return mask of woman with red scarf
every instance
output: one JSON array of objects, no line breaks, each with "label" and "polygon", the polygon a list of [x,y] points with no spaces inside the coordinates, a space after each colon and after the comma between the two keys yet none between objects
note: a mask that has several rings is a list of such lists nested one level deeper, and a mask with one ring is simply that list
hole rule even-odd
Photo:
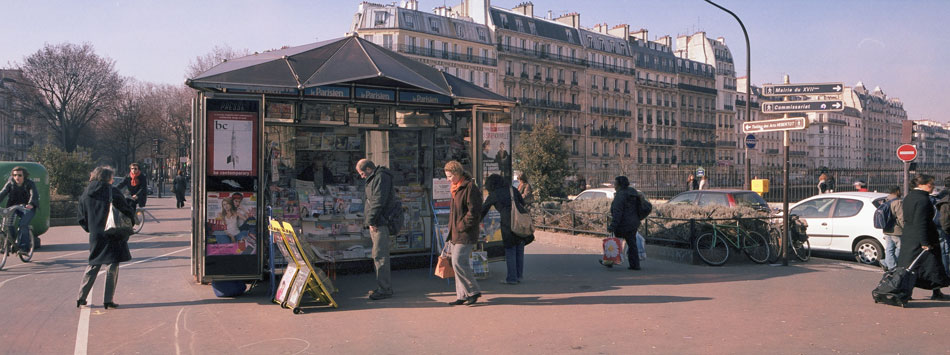
[{"label": "woman with red scarf", "polygon": [[469,260],[479,237],[479,228],[483,199],[479,188],[459,162],[455,161],[449,161],[444,168],[445,175],[451,183],[451,190],[452,198],[449,221],[449,234],[447,242],[451,252],[452,265],[455,273],[457,300],[447,303],[451,305],[471,305],[476,303],[481,294],[472,266]]},{"label": "woman with red scarf", "polygon": [[128,178],[125,179],[116,187],[120,190],[127,188],[129,192],[129,197],[132,201],[130,203],[135,202],[133,203],[139,207],[145,207],[148,195],[148,190],[147,185],[148,181],[144,174],[140,171],[138,163],[132,163],[130,166],[130,172]]}]

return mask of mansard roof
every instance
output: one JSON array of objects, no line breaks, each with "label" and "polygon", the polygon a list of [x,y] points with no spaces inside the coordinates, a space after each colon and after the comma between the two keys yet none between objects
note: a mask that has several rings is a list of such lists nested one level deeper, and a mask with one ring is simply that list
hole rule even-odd
[{"label": "mansard roof", "polygon": [[583,46],[589,49],[595,50],[628,56],[632,56],[632,52],[630,50],[630,43],[623,39],[585,29],[579,29],[581,36]]},{"label": "mansard roof", "polygon": [[365,29],[380,29],[393,28],[411,31],[491,45],[493,44],[489,29],[486,25],[479,24],[474,22],[442,16],[437,14],[424,12],[390,5],[386,6],[371,4],[364,7],[356,30]]},{"label": "mansard roof", "polygon": [[490,17],[496,29],[503,29],[546,38],[575,45],[581,45],[579,34],[577,29],[557,22],[539,18],[535,18],[516,13],[509,10],[496,7],[490,7]]}]

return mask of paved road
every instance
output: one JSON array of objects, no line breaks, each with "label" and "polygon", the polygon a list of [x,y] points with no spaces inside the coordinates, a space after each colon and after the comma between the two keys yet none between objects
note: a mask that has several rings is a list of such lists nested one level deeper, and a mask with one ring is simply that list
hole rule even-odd
[{"label": "paved road", "polygon": [[[485,296],[475,307],[449,307],[444,303],[454,299],[454,287],[443,280],[432,278],[426,269],[394,271],[395,298],[373,302],[364,295],[375,283],[371,274],[337,275],[339,309],[306,308],[307,314],[296,315],[269,302],[266,282],[238,299],[215,298],[209,286],[196,284],[189,270],[189,211],[174,208],[174,198],[152,198],[149,205],[161,224],[147,224],[141,235],[132,236],[133,261],[122,265],[116,299],[121,308],[102,310],[102,279],[94,288],[91,308],[75,309],[78,285],[87,258],[87,237],[79,227],[53,227],[43,239],[44,247],[28,265],[13,259],[0,274],[0,330],[0,353],[60,354],[77,353],[211,354],[312,353],[575,353],[740,354],[891,353],[920,354],[950,353],[950,302],[914,301],[905,309],[872,304],[870,292],[882,275],[878,270],[845,261],[821,259],[785,267],[746,264],[715,268],[648,260],[638,272],[617,268],[608,270],[596,264],[596,254],[536,242],[528,247],[525,283],[514,286],[498,284],[504,272],[502,263],[492,264],[492,278],[481,282]],[[916,298],[930,293],[918,290]]]}]

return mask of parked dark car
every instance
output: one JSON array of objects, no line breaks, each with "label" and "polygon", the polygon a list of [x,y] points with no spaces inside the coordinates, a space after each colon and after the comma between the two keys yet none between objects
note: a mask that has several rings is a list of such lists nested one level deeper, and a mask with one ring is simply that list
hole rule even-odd
[{"label": "parked dark car", "polygon": [[668,203],[675,204],[688,204],[701,206],[714,205],[729,207],[746,206],[766,212],[770,211],[768,204],[760,195],[750,190],[720,189],[711,189],[709,190],[696,190],[683,192],[670,199]]}]

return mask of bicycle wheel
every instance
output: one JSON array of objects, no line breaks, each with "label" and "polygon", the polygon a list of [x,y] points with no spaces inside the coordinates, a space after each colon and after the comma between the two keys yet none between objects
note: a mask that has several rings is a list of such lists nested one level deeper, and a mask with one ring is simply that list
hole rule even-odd
[{"label": "bicycle wheel", "polygon": [[781,230],[776,228],[769,228],[769,238],[770,252],[768,260],[769,263],[777,263],[781,257]]},{"label": "bicycle wheel", "polygon": [[7,260],[8,255],[10,254],[10,250],[11,246],[9,239],[5,232],[0,238],[0,269],[1,271]]},{"label": "bicycle wheel", "polygon": [[30,262],[34,252],[35,246],[35,238],[32,229],[30,229],[29,234],[28,247],[25,253],[18,253],[18,256],[22,262]]},{"label": "bicycle wheel", "polygon": [[810,256],[810,244],[808,240],[806,240],[802,242],[793,241],[792,246],[792,250],[795,255],[797,259],[804,262],[809,260]]},{"label": "bicycle wheel", "polygon": [[145,219],[145,215],[144,211],[140,209],[136,209],[135,215],[136,219],[136,220],[133,226],[133,231],[137,234],[141,231],[144,225]]},{"label": "bicycle wheel", "polygon": [[725,241],[713,233],[706,233],[701,235],[693,240],[693,248],[699,257],[707,264],[713,266],[721,266],[728,260],[729,254],[729,248]]},{"label": "bicycle wheel", "polygon": [[767,239],[756,231],[749,231],[743,240],[742,250],[754,263],[764,263],[768,261],[771,247]]}]

